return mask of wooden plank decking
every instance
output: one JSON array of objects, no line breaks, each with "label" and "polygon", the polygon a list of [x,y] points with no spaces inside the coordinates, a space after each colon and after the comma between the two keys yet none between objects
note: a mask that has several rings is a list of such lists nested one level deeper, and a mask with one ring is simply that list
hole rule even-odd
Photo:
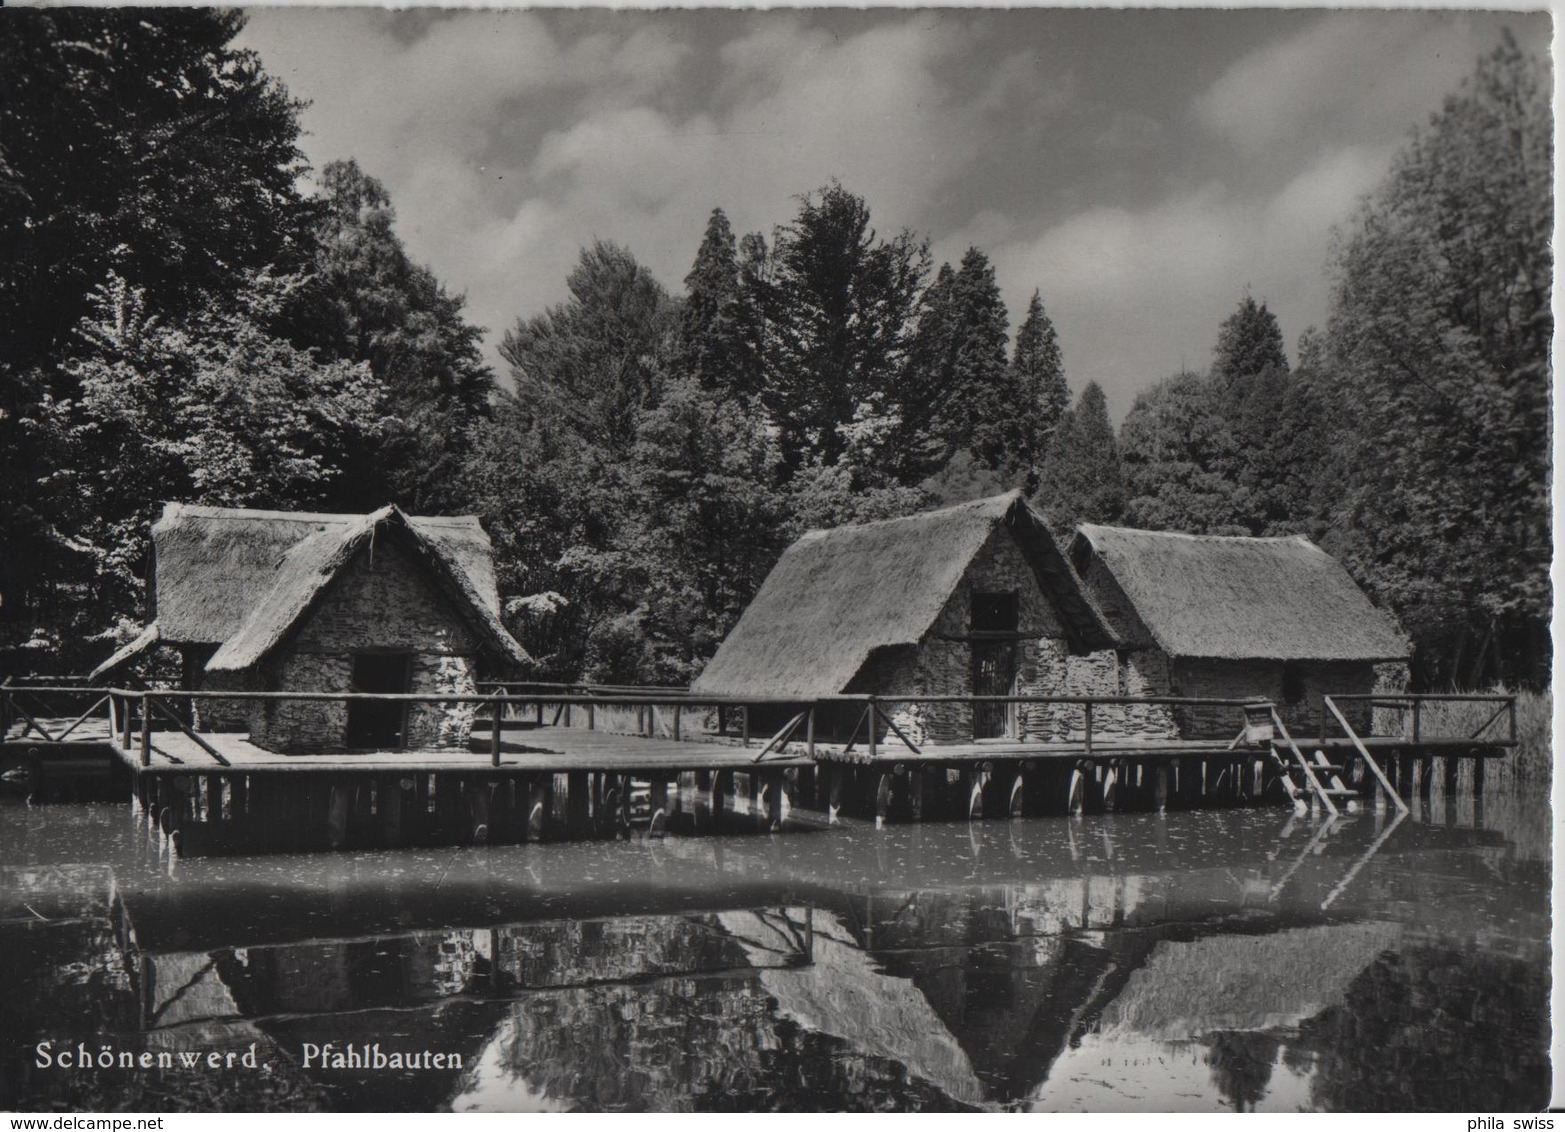
[{"label": "wooden plank decking", "polygon": [[498,764],[489,753],[460,750],[416,750],[283,755],[252,745],[243,734],[215,732],[201,736],[231,763],[227,768],[219,764],[190,737],[180,732],[154,732],[151,740],[151,766],[142,769],[139,750],[115,747],[116,756],[140,774],[198,773],[228,775],[268,772],[350,774],[446,772],[517,774],[596,772],[623,774],[762,768],[775,770],[810,766],[814,763],[803,755],[784,757],[772,752],[758,765],[756,748],[615,734],[603,731],[548,727],[529,732],[525,740],[505,738]]}]

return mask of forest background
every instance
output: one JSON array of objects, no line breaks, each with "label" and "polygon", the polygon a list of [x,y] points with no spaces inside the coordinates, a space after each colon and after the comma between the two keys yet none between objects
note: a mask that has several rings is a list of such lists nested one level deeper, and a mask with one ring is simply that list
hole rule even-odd
[{"label": "forest background", "polygon": [[901,514],[1019,487],[1062,534],[1082,520],[1205,534],[1307,535],[1336,556],[1413,637],[1419,687],[1542,686],[1549,680],[1552,126],[1549,69],[1506,37],[1426,124],[1414,125],[1385,179],[1325,249],[1335,288],[1327,324],[1301,335],[1291,368],[1275,313],[1236,283],[1234,312],[1215,328],[1211,367],[1167,376],[1140,395],[1116,431],[1096,384],[1073,398],[1042,292],[1013,321],[982,249],[937,267],[919,233],[877,231],[868,202],[845,185],[800,186],[797,211],[766,233],[737,234],[715,208],[677,291],[609,241],[584,248],[555,305],[505,332],[503,381],[488,366],[462,300],[405,252],[386,190],[349,158],[309,172],[298,144],[300,108],[254,53],[233,46],[244,17],[206,10],[94,11],[59,9],[8,13],[0,26],[0,659],[0,672],[83,671],[143,621],[151,525],[164,502],[363,513],[392,501],[412,513],[479,513],[494,540],[507,622],[536,660],[535,679],[682,685],[698,672],[787,544],[806,529]]}]

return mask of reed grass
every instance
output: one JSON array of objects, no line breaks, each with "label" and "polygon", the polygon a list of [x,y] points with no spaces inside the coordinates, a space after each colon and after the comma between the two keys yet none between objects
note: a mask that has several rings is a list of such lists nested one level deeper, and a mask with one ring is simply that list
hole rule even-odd
[{"label": "reed grass", "polygon": [[[1500,764],[1504,781],[1519,786],[1547,786],[1552,780],[1552,697],[1550,692],[1524,691],[1516,693],[1517,745]],[[1478,731],[1494,715],[1496,704],[1481,702],[1436,702],[1424,703],[1420,713],[1421,733],[1427,737],[1469,736]],[[1485,737],[1503,737],[1509,733],[1504,715],[1483,730]],[[1492,689],[1495,694],[1506,694],[1504,689]]]}]

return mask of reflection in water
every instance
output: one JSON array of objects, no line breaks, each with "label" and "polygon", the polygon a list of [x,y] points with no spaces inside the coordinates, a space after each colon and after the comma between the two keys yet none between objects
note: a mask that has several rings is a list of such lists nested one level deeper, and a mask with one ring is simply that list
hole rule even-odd
[{"label": "reflection in water", "polygon": [[[108,806],[8,810],[0,844],[0,937],[13,987],[0,1006],[0,1107],[286,1109],[712,1110],[789,1109],[1524,1109],[1547,1103],[1547,863],[1497,830],[1353,816],[1328,826],[1257,810],[832,831],[815,834],[183,863],[172,877]],[[306,1065],[306,1049],[361,1049],[378,1043],[381,1052],[441,1052],[441,1067],[412,1070]],[[154,1056],[152,1068],[39,1068],[36,1042]],[[182,1066],[181,1054],[256,1049],[256,1070]]]}]

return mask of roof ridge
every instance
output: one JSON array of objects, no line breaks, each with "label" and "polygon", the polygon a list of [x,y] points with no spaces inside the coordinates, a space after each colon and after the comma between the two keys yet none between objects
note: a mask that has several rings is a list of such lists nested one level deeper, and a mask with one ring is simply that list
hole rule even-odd
[{"label": "roof ridge", "polygon": [[989,506],[998,506],[1001,500],[1018,501],[1024,495],[1019,487],[1000,494],[944,505],[940,507],[908,514],[839,525],[827,528],[812,528],[800,535],[798,541],[805,539],[917,520],[925,520],[964,510],[979,511]]},{"label": "roof ridge", "polygon": [[[272,522],[279,521],[352,523],[377,515],[397,505],[389,504],[370,512],[335,512],[293,511],[246,508],[234,508],[175,502],[166,502],[159,522],[185,515],[239,521]],[[473,513],[444,516],[421,516],[404,513],[408,519],[415,522],[456,523],[468,520],[476,521],[479,517]]]},{"label": "roof ridge", "polygon": [[1137,536],[1186,540],[1201,542],[1235,542],[1269,544],[1293,542],[1318,550],[1319,546],[1304,533],[1268,536],[1199,534],[1179,531],[1162,531],[1102,524],[1079,523],[1076,528],[1090,538],[1092,530]]}]

